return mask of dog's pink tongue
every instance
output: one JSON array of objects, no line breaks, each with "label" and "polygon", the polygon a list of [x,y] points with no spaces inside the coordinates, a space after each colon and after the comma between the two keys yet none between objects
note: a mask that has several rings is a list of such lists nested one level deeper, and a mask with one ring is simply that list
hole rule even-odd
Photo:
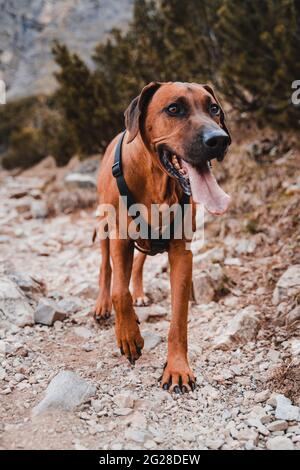
[{"label": "dog's pink tongue", "polygon": [[209,168],[205,173],[201,174],[192,166],[186,162],[184,162],[184,166],[187,168],[192,194],[193,200],[197,203],[202,203],[209,212],[215,215],[220,215],[224,213],[228,208],[231,199],[229,195],[224,192],[218,184],[215,178]]}]

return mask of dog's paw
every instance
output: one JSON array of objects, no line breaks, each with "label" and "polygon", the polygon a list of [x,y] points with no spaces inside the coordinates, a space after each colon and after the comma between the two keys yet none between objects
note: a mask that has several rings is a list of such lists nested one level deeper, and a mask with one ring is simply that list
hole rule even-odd
[{"label": "dog's paw", "polygon": [[133,296],[133,305],[136,306],[149,306],[151,303],[151,301],[148,296],[144,295],[145,296],[139,296],[137,297]]},{"label": "dog's paw", "polygon": [[142,354],[142,350],[144,346],[144,340],[140,333],[140,331],[137,320],[135,315],[125,321],[118,321],[116,324],[116,334],[117,344],[120,349],[121,354],[125,356],[133,366]]},{"label": "dog's paw", "polygon": [[112,309],[112,302],[110,298],[106,298],[101,296],[101,293],[98,297],[94,310],[94,317],[96,321],[100,322],[100,321],[109,319],[111,315]]},{"label": "dog's paw", "polygon": [[187,393],[195,390],[196,386],[196,379],[185,358],[178,358],[173,360],[168,360],[164,367],[163,375],[160,379],[161,387],[165,390],[179,394]]}]

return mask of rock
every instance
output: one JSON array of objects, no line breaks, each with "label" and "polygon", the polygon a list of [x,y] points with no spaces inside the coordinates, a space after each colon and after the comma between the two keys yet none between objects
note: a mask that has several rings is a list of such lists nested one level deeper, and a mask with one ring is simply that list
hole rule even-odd
[{"label": "rock", "polygon": [[27,299],[17,285],[7,276],[0,276],[0,328],[9,328],[15,325],[22,327],[26,325],[32,325],[34,322],[34,312]]},{"label": "rock", "polygon": [[180,437],[184,440],[182,441],[191,442],[195,442],[196,440],[195,434],[193,432],[189,431],[185,430],[187,431],[182,431]]},{"label": "rock", "polygon": [[[194,255],[193,260],[193,264],[195,268],[200,267],[203,265],[210,263],[221,262],[223,261],[225,256],[224,253],[224,248],[222,247],[216,247],[205,252],[200,254],[197,254],[199,249],[197,243],[198,242],[192,242],[191,247],[191,249]],[[200,240],[201,242],[202,244],[202,240]]]},{"label": "rock", "polygon": [[150,432],[148,432],[144,430],[128,428],[128,429],[125,430],[125,437],[127,440],[131,440],[138,443],[143,443],[151,437],[149,433]]},{"label": "rock", "polygon": [[288,326],[290,326],[297,322],[300,322],[300,305],[298,305],[287,314],[286,318],[286,322]]},{"label": "rock", "polygon": [[206,304],[210,303],[213,299],[215,295],[215,289],[211,277],[206,273],[198,271],[195,271],[193,275],[193,290],[194,298],[197,304]]},{"label": "rock", "polygon": [[278,281],[276,285],[275,289],[273,293],[273,304],[277,305],[284,300],[288,298],[295,296],[300,293],[300,264],[296,264],[298,265],[293,265],[288,268],[283,274]]},{"label": "rock", "polygon": [[97,183],[96,175],[89,174],[75,173],[69,173],[65,178],[65,182],[68,187],[73,188],[80,188],[93,190],[96,189]]},{"label": "rock", "polygon": [[224,261],[224,265],[229,266],[241,266],[241,260],[238,258],[230,257],[226,257]]},{"label": "rock", "polygon": [[237,432],[236,438],[240,441],[253,441],[255,444],[258,440],[258,433],[252,429],[248,428],[244,429],[242,429]]},{"label": "rock", "polygon": [[243,309],[238,312],[229,323],[224,333],[219,336],[215,339],[214,344],[215,349],[221,349],[225,350],[235,346],[238,344],[244,344],[254,339],[258,331],[260,322],[259,317],[259,312],[257,311],[255,306],[251,305]]},{"label": "rock", "polygon": [[275,415],[276,419],[280,420],[295,421],[293,420],[300,421],[300,411],[299,407],[292,405],[290,400],[283,395],[281,394],[277,394],[275,400],[276,398],[276,406]]},{"label": "rock", "polygon": [[281,431],[285,431],[288,427],[288,423],[286,421],[282,420],[275,420],[267,425],[267,429],[271,432]]},{"label": "rock", "polygon": [[57,307],[60,311],[64,312],[68,315],[78,312],[82,307],[82,305],[81,300],[75,297],[73,298],[66,298],[61,300],[57,303]]},{"label": "rock", "polygon": [[69,411],[74,409],[78,406],[86,401],[95,394],[97,388],[73,372],[69,371],[61,371],[55,376],[47,387],[44,399],[33,409],[33,415],[37,415],[52,409]]},{"label": "rock", "polygon": [[135,311],[140,321],[147,321],[149,318],[154,317],[162,317],[167,316],[168,312],[165,308],[159,305],[150,305],[152,306],[135,307]]},{"label": "rock", "polygon": [[119,393],[113,397],[113,402],[120,408],[133,408],[134,404],[134,400],[131,393]]},{"label": "rock", "polygon": [[42,219],[47,217],[48,215],[48,207],[46,202],[42,200],[32,200],[30,210],[33,217],[38,219]]},{"label": "rock", "polygon": [[291,440],[288,438],[284,436],[278,436],[270,438],[267,441],[266,446],[268,450],[293,450],[294,446]]},{"label": "rock", "polygon": [[146,351],[150,351],[150,350],[155,348],[161,341],[162,340],[161,336],[155,333],[153,333],[149,331],[145,331],[142,336],[143,336],[144,340],[144,350]]},{"label": "rock", "polygon": [[257,403],[261,403],[267,401],[270,396],[270,392],[269,390],[265,390],[260,392],[255,395],[254,400]]},{"label": "rock", "polygon": [[143,413],[136,411],[127,419],[127,424],[131,426],[132,428],[145,429],[147,428],[147,420]]},{"label": "rock", "polygon": [[151,297],[154,303],[158,304],[165,299],[170,296],[170,281],[167,279],[155,277],[154,278],[149,280],[149,292],[151,292]]},{"label": "rock", "polygon": [[11,354],[13,351],[13,349],[11,345],[5,341],[1,340],[0,341],[0,355],[4,355]]},{"label": "rock", "polygon": [[256,248],[256,244],[255,240],[243,239],[239,239],[235,247],[235,251],[239,254],[253,254]]},{"label": "rock", "polygon": [[300,340],[296,339],[295,339],[291,341],[291,351],[292,355],[296,356],[300,355]]},{"label": "rock", "polygon": [[220,439],[210,439],[206,441],[206,445],[209,449],[213,450],[217,450],[221,448],[224,443],[224,440]]},{"label": "rock", "polygon": [[93,336],[92,331],[87,328],[83,326],[79,326],[74,328],[74,333],[78,336],[82,338],[87,339],[91,338]]},{"label": "rock", "polygon": [[114,414],[118,416],[126,416],[130,414],[131,412],[132,414],[132,409],[130,408],[117,408],[114,410]]},{"label": "rock", "polygon": [[64,320],[67,316],[65,312],[59,311],[57,304],[51,300],[46,298],[41,298],[36,309],[34,316],[35,323],[39,323],[45,325],[52,326],[55,321],[60,321]]},{"label": "rock", "polygon": [[258,418],[248,418],[247,421],[248,426],[257,428],[258,432],[263,435],[266,436],[270,435],[269,434],[269,432],[267,428],[262,424],[262,420]]},{"label": "rock", "polygon": [[17,284],[20,289],[27,294],[34,294],[45,295],[47,291],[46,286],[46,285],[43,281],[36,278],[26,273],[14,272],[12,272],[8,274],[8,276],[13,282]]},{"label": "rock", "polygon": [[81,282],[73,291],[73,293],[75,297],[77,296],[81,297],[85,299],[96,299],[98,294],[98,289],[97,287],[92,285],[88,282]]},{"label": "rock", "polygon": [[0,381],[4,380],[6,377],[6,370],[0,366]]}]

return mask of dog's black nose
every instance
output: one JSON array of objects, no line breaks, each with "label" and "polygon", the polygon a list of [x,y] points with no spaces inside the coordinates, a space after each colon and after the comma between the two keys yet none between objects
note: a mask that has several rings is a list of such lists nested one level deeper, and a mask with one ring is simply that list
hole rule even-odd
[{"label": "dog's black nose", "polygon": [[214,130],[206,131],[203,136],[203,142],[205,146],[206,146],[208,150],[212,150],[214,153],[217,152],[221,152],[225,150],[228,146],[230,141],[229,137],[226,132],[221,129],[217,129],[219,130]]}]

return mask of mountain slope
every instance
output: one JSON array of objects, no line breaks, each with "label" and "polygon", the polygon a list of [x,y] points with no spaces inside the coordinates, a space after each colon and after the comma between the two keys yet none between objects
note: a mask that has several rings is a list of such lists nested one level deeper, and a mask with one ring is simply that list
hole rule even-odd
[{"label": "mountain slope", "polygon": [[9,99],[52,90],[55,86],[53,75],[55,67],[51,53],[51,46],[54,39],[58,39],[69,46],[71,50],[80,54],[85,60],[89,60],[94,46],[104,38],[111,28],[116,26],[125,28],[131,18],[133,0],[4,0],[0,0],[0,78],[4,79],[7,85]]}]

